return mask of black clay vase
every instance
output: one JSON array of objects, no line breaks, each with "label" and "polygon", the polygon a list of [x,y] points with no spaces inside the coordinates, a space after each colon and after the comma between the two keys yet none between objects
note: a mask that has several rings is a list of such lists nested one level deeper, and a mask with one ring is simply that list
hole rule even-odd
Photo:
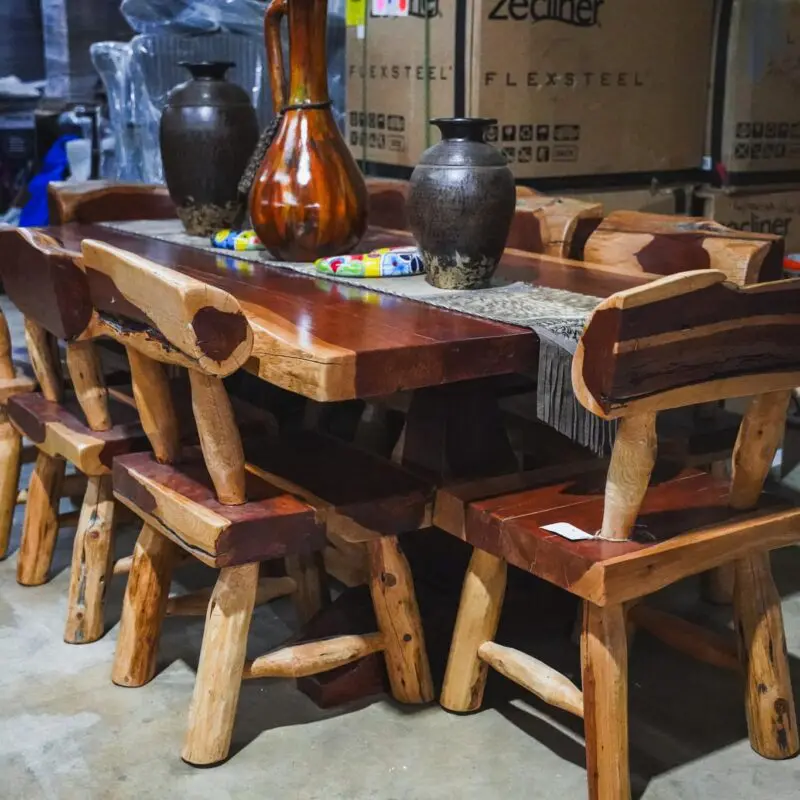
[{"label": "black clay vase", "polygon": [[206,237],[218,229],[236,227],[243,219],[246,206],[238,192],[238,183],[259,138],[259,126],[255,111],[248,95],[243,88],[225,79],[226,71],[234,65],[229,62],[180,63],[190,71],[192,79],[171,89],[161,118],[160,129],[161,152],[166,185],[187,233]]},{"label": "black clay vase", "polygon": [[443,140],[424,152],[411,177],[407,206],[410,228],[418,244],[426,269],[426,281],[440,289],[475,289],[487,286],[503,252],[515,210],[516,198],[514,180],[503,153],[484,142],[484,132],[497,120],[475,118],[431,119],[441,132]]}]

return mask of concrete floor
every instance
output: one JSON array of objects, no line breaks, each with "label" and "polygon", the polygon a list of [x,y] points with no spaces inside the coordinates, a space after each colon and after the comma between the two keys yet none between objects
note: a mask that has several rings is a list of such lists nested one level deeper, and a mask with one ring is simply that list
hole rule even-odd
[{"label": "concrete floor", "polygon": [[[484,711],[459,718],[436,707],[402,708],[383,696],[355,707],[322,712],[288,681],[251,681],[243,686],[231,760],[217,768],[200,770],[184,765],[179,756],[202,631],[202,619],[167,619],[156,678],[140,690],[112,686],[109,676],[125,579],[116,577],[111,587],[106,638],[92,645],[68,646],[62,640],[72,534],[60,534],[51,583],[38,588],[21,588],[14,579],[22,509],[18,509],[11,555],[0,566],[0,799],[69,800],[280,798],[284,800],[569,800],[585,798],[585,770],[580,723],[567,715],[551,710],[497,675],[491,677]],[[800,797],[800,760],[770,763],[754,755],[747,742],[741,694],[736,677],[688,660],[641,634],[634,644],[630,664],[631,755],[635,797],[650,799],[770,800]],[[800,549],[789,548],[774,555],[775,570],[782,596],[794,684],[800,698]],[[254,656],[279,643],[294,626],[291,604],[282,601],[256,610],[249,649]],[[579,656],[564,625],[559,635],[530,639],[530,652],[576,675]],[[725,615],[699,602],[697,582],[688,582],[662,599],[689,615],[723,625]],[[212,581],[211,571],[191,567],[178,573],[181,585],[194,586]],[[536,633],[535,614],[550,615],[549,595],[531,597],[531,630]],[[130,553],[134,531],[122,531],[118,543],[119,554]]]}]

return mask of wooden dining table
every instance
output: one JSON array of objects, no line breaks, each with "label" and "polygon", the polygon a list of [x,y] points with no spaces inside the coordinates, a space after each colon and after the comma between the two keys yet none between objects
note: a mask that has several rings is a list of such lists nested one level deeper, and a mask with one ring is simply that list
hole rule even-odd
[{"label": "wooden dining table", "polygon": [[[238,260],[234,251],[210,252],[100,225],[70,223],[44,229],[69,250],[79,251],[83,239],[100,240],[229,291],[240,303],[254,331],[253,354],[245,368],[266,382],[315,401],[367,400],[411,390],[402,460],[437,477],[473,476],[511,470],[516,462],[504,434],[497,403],[497,380],[516,374],[536,378],[539,341],[532,329],[469,316],[409,299],[305,275],[266,263]],[[656,276],[508,249],[498,269],[498,277],[600,297],[650,281]],[[371,227],[360,245],[362,249],[413,244],[411,233]],[[106,288],[89,279],[92,302],[99,308],[114,298],[105,297]]]},{"label": "wooden dining table", "polygon": [[[234,251],[213,252],[96,224],[71,222],[42,229],[68,249],[79,253],[84,239],[98,240],[226,290],[238,300],[254,332],[254,347],[245,369],[262,380],[307,399],[322,403],[383,398],[403,391],[409,394],[401,455],[402,463],[438,483],[517,473],[519,463],[508,437],[499,399],[510,378],[521,375],[528,388],[536,382],[539,340],[533,329],[478,318],[404,298],[293,271],[277,265],[238,259]],[[602,298],[660,277],[515,250],[506,250],[496,275],[504,281],[522,281]],[[324,700],[320,688],[304,687],[322,705],[332,705],[372,693],[382,685],[382,667],[368,659],[303,682],[326,681]],[[349,608],[341,597],[327,619],[325,609],[305,632],[311,637],[359,631],[359,601]],[[414,244],[409,232],[372,227],[359,247],[363,249]],[[89,297],[94,308],[113,313],[115,302],[121,302],[97,276],[89,273]],[[25,243],[11,231],[0,234],[6,261],[13,269],[24,269]],[[68,299],[37,297],[42,288],[30,284],[31,302],[72,302]],[[91,309],[71,309],[77,321],[91,314]],[[358,676],[337,675],[348,670]]]}]

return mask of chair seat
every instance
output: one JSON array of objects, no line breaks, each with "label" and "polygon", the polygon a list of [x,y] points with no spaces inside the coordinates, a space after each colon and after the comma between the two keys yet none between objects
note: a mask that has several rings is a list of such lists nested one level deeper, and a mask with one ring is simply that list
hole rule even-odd
[{"label": "chair seat", "polygon": [[248,471],[246,483],[247,502],[241,505],[224,505],[218,501],[199,446],[184,448],[180,465],[159,464],[151,453],[139,453],[122,456],[114,460],[113,480],[115,497],[131,509],[146,522],[209,566],[218,568],[279,558],[323,549],[326,544],[324,525],[312,507],[260,476]]},{"label": "chair seat", "polygon": [[776,496],[764,495],[757,509],[741,512],[728,507],[729,482],[692,469],[663,479],[655,475],[638,516],[636,532],[631,540],[618,542],[595,539],[573,541],[542,529],[545,524],[568,523],[592,535],[601,528],[604,504],[605,470],[486,499],[464,499],[463,491],[442,489],[436,501],[436,523],[471,544],[598,605],[622,602],[649,594],[686,576],[703,572],[753,550],[768,550],[800,541],[800,511]]},{"label": "chair seat", "polygon": [[250,467],[290,492],[303,498],[325,518],[330,531],[351,542],[366,541],[380,535],[395,535],[430,525],[435,488],[433,484],[382,458],[327,435],[312,431],[293,431],[277,437],[244,438],[245,455]]},{"label": "chair seat", "polygon": [[149,449],[149,444],[139,422],[136,409],[110,396],[109,403],[111,418],[117,422],[107,431],[93,431],[85,424],[82,412],[74,395],[69,392],[62,403],[48,401],[41,393],[31,392],[10,397],[7,408],[10,420],[19,431],[36,445],[38,449],[52,456],[66,459],[87,476],[97,476],[111,473],[112,459],[117,455]]}]

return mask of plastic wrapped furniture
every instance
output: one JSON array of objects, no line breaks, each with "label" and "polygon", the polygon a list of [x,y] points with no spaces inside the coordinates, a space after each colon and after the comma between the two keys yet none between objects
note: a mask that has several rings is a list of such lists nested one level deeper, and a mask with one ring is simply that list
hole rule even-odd
[{"label": "plastic wrapped furniture", "polygon": [[168,93],[175,85],[186,81],[186,73],[179,63],[183,61],[229,61],[237,64],[229,73],[229,79],[240,85],[248,92],[259,115],[260,124],[265,125],[270,117],[270,95],[266,80],[265,53],[262,42],[251,37],[228,33],[213,33],[208,35],[185,36],[166,34],[142,34],[134,37],[131,43],[130,75],[132,96],[135,100],[133,119],[140,140],[142,171],[142,179],[147,182],[163,182],[159,145],[159,120]]}]

